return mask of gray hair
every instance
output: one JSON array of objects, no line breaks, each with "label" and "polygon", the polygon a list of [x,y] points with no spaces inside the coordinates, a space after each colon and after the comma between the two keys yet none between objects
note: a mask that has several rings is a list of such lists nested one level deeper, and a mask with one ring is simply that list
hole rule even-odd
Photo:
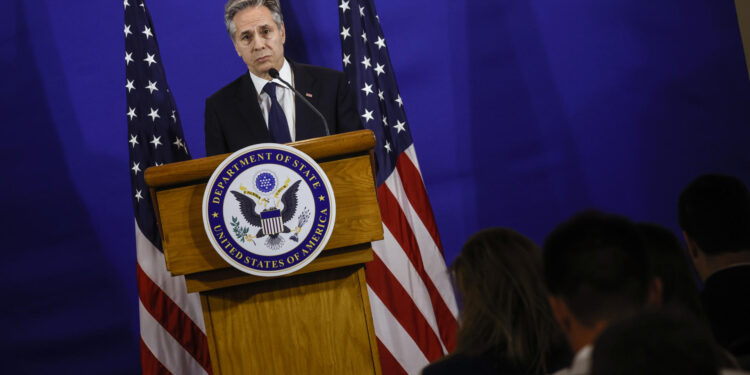
[{"label": "gray hair", "polygon": [[283,21],[280,4],[277,0],[228,0],[225,6],[225,13],[224,15],[226,28],[233,41],[234,40],[236,29],[236,27],[233,19],[238,12],[249,7],[259,7],[264,6],[270,10],[272,18],[279,29],[282,27]]}]

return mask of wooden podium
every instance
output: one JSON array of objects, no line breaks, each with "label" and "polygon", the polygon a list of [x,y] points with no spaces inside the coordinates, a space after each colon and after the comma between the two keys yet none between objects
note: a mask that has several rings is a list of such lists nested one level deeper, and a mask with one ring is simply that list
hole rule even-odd
[{"label": "wooden podium", "polygon": [[384,238],[375,189],[372,150],[376,141],[371,130],[354,132],[307,140],[290,144],[315,159],[326,173],[334,191],[337,209],[334,231],[325,249],[312,263],[292,274],[274,278],[265,278],[246,274],[233,268],[222,259],[212,247],[204,230],[201,211],[204,188],[213,171],[228,155],[220,155],[146,169],[145,177],[152,194],[168,270],[174,275],[184,275],[188,292],[200,292],[202,307],[214,374],[381,374],[380,366],[364,271],[364,263],[374,259],[370,242]]}]

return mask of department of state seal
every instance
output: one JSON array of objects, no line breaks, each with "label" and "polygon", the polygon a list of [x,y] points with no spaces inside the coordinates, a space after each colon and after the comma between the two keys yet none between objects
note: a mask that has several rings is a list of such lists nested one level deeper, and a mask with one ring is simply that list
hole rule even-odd
[{"label": "department of state seal", "polygon": [[244,272],[260,276],[278,276],[296,271],[311,262],[324,248],[333,230],[335,219],[335,200],[329,180],[317,163],[304,153],[289,146],[266,143],[247,147],[232,154],[219,165],[209,180],[204,193],[202,211],[205,229],[211,243],[220,256],[234,267]]}]

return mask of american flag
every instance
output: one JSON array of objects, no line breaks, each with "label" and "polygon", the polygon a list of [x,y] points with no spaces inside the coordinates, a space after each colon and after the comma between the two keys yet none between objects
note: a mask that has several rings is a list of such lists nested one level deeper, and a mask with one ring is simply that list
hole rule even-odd
[{"label": "american flag", "polygon": [[384,227],[384,240],[373,243],[375,259],[367,264],[366,277],[383,372],[387,374],[418,373],[426,365],[454,349],[458,310],[451,282],[446,267],[437,228],[421,174],[412,139],[379,19],[372,0],[339,0],[340,30],[344,70],[351,84],[358,92],[358,107],[364,126],[376,134],[377,193]]},{"label": "american flag", "polygon": [[190,159],[174,100],[167,83],[151,19],[143,0],[124,0],[124,19],[128,140],[133,206],[134,210],[137,254],[137,277],[139,297],[140,339],[142,373],[147,374],[211,374],[211,368],[199,295],[186,293],[184,277],[172,277],[166,269],[164,256],[149,192],[144,180],[144,171],[147,167]]}]

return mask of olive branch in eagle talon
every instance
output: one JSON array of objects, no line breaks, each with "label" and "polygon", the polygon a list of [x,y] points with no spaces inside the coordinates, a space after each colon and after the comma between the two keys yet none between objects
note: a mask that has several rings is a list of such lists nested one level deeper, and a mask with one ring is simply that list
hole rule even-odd
[{"label": "olive branch in eagle talon", "polygon": [[[283,194],[280,201],[283,207],[280,211],[282,222],[284,223],[283,230],[279,233],[267,235],[274,239],[281,233],[288,233],[293,231],[285,224],[293,218],[296,212],[298,199],[297,194],[301,180],[296,180]],[[244,219],[252,226],[261,228],[252,238],[261,238],[265,236],[262,227],[260,214],[256,210],[256,202],[252,197],[236,191],[231,191],[239,203],[240,211]],[[277,207],[279,202],[275,203]]]},{"label": "olive branch in eagle talon", "polygon": [[241,226],[237,218],[233,216],[232,217],[231,225],[235,235],[241,242],[245,242],[246,239],[249,242],[253,242],[254,244],[253,236],[247,234],[250,232],[248,227]]}]

